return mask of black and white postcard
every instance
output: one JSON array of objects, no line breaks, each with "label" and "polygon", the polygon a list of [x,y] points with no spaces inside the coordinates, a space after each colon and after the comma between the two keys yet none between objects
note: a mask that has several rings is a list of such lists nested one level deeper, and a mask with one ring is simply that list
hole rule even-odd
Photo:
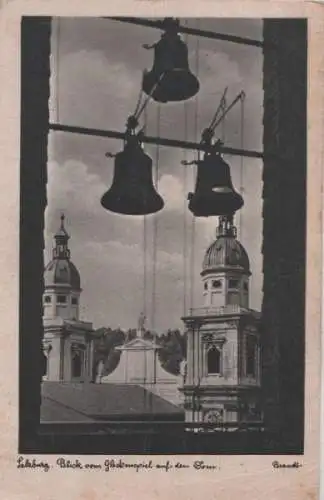
[{"label": "black and white postcard", "polygon": [[323,7],[306,2],[244,2],[184,4],[135,1],[109,7],[98,3],[10,2],[3,8],[2,87],[2,257],[1,261],[3,330],[1,463],[5,474],[5,498],[47,499],[148,498],[258,498],[266,493],[272,498],[319,498],[320,331],[322,270],[321,181],[321,48]]}]

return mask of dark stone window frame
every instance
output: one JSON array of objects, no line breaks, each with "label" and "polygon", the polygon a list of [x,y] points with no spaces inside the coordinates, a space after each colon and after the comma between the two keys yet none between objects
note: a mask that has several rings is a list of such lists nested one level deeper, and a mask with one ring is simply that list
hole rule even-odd
[{"label": "dark stone window frame", "polygon": [[[265,19],[263,33],[265,44],[272,44],[276,50],[266,49],[264,53],[264,113],[263,228],[263,252],[264,296],[262,310],[262,350],[264,361],[263,379],[265,395],[265,425],[275,432],[269,452],[303,453],[304,412],[305,296],[306,164],[306,143],[307,123],[306,116],[307,78],[307,19]],[[51,17],[23,17],[21,43],[21,120],[20,265],[19,408],[19,453],[47,453],[55,445],[39,435],[40,395],[43,327],[42,322],[43,271],[44,229],[44,213],[46,205],[48,109],[50,66],[49,67]],[[287,197],[287,190],[294,175],[294,197]],[[289,82],[293,67],[299,69],[293,84]],[[120,453],[119,445],[115,444],[113,453]],[[278,162],[274,154],[285,159]],[[274,120],[278,130],[274,135]],[[276,420],[271,417],[275,408]],[[267,399],[270,405],[268,414]],[[281,356],[275,358],[277,351]],[[71,447],[66,453],[73,452]]]},{"label": "dark stone window frame", "polygon": [[239,291],[240,289],[240,279],[236,278],[229,278],[228,281],[228,289],[232,291]]},{"label": "dark stone window frame", "polygon": [[213,290],[217,290],[221,291],[223,287],[223,284],[222,280],[218,279],[214,279],[213,281],[212,279],[212,288]]},{"label": "dark stone window frame", "polygon": [[258,369],[257,365],[258,357],[258,340],[256,335],[252,334],[245,334],[245,377],[256,379]]},{"label": "dark stone window frame", "polygon": [[[223,367],[223,343],[214,343],[207,347],[206,356],[206,364],[207,376],[221,376]],[[213,358],[212,357],[214,352],[218,356]],[[213,368],[217,365],[217,369]]]},{"label": "dark stone window frame", "polygon": [[83,376],[83,372],[84,362],[85,353],[83,349],[78,349],[71,347],[71,375],[72,379],[78,379],[82,377]]},{"label": "dark stone window frame", "polygon": [[57,297],[57,304],[62,305],[67,305],[68,301],[68,299],[67,295],[59,294]]}]

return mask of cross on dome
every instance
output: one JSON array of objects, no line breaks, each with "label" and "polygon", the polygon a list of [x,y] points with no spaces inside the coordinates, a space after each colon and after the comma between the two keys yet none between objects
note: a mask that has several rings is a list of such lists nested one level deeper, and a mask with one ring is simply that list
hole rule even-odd
[{"label": "cross on dome", "polygon": [[60,226],[54,237],[56,242],[55,247],[53,250],[53,258],[69,259],[70,257],[70,251],[68,247],[68,241],[70,237],[66,231],[64,224],[65,216],[63,212],[60,217]]},{"label": "cross on dome", "polygon": [[60,285],[70,285],[72,289],[80,291],[81,289],[79,272],[71,260],[70,250],[68,246],[68,241],[70,237],[64,226],[65,215],[63,212],[60,216],[60,224],[58,229],[54,236],[55,241],[52,253],[52,259],[48,264],[45,269],[44,277],[45,287],[53,288],[53,286]]},{"label": "cross on dome", "polygon": [[237,234],[237,230],[234,224],[234,216],[235,215],[232,214],[228,215],[224,215],[219,217],[219,222],[218,226],[216,230],[216,236],[218,237],[223,236],[227,236],[236,238]]}]

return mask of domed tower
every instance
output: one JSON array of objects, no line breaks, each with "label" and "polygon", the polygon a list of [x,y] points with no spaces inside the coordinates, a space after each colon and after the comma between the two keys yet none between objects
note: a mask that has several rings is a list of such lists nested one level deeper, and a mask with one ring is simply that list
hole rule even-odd
[{"label": "domed tower", "polygon": [[93,332],[92,323],[79,320],[79,304],[81,291],[81,284],[80,275],[77,269],[70,259],[70,251],[68,247],[69,236],[64,227],[64,215],[62,215],[59,229],[54,236],[55,242],[52,254],[52,259],[45,268],[44,273],[43,313],[44,335],[43,345],[46,358],[46,373],[43,380],[58,381],[89,381],[92,373],[93,343]]},{"label": "domed tower", "polygon": [[207,307],[225,307],[229,305],[236,305],[245,308],[249,308],[249,276],[251,275],[249,259],[245,249],[237,239],[237,231],[231,220],[227,217],[220,217],[219,225],[216,231],[216,239],[209,247],[206,252],[204,259],[201,273],[203,284],[204,305]]},{"label": "domed tower", "polygon": [[69,236],[66,231],[64,225],[64,215],[62,215],[60,227],[54,236],[55,244],[52,254],[52,259],[45,268],[44,275],[44,281],[45,291],[43,300],[44,312],[44,318],[60,317],[64,319],[79,320],[79,302],[81,290],[80,279],[80,275],[77,269],[70,259],[70,252],[68,245]]},{"label": "domed tower", "polygon": [[216,240],[210,245],[205,254],[201,273],[202,283],[203,306],[190,311],[190,315],[183,318],[187,331],[187,365],[183,385],[180,389],[183,393],[186,421],[212,423],[216,426],[235,427],[236,424],[247,423],[260,423],[262,419],[260,404],[260,383],[261,379],[260,356],[259,313],[249,308],[249,278],[251,274],[249,259],[245,249],[237,239],[236,229],[233,223],[233,216],[221,216],[216,233]]}]

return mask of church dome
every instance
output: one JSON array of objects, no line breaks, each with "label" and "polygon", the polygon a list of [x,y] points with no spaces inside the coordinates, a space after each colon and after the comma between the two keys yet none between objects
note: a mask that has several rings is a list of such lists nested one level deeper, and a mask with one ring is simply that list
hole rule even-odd
[{"label": "church dome", "polygon": [[72,262],[68,260],[58,259],[53,259],[46,267],[44,273],[44,281],[45,287],[50,287],[56,285],[68,285],[72,288],[76,290],[80,290],[81,286],[80,274],[75,266]]},{"label": "church dome", "polygon": [[45,268],[44,273],[44,283],[45,287],[51,287],[57,285],[66,285],[75,290],[81,290],[81,284],[80,275],[74,264],[70,260],[70,252],[68,245],[69,236],[66,231],[64,225],[64,214],[61,217],[61,224],[59,229],[55,235],[55,246],[53,249],[53,258]]},{"label": "church dome", "polygon": [[244,272],[250,274],[250,262],[247,253],[242,245],[236,238],[236,227],[229,225],[225,219],[220,221],[220,225],[217,229],[217,239],[210,245],[205,254],[202,267],[202,275],[207,272],[230,267]]}]

